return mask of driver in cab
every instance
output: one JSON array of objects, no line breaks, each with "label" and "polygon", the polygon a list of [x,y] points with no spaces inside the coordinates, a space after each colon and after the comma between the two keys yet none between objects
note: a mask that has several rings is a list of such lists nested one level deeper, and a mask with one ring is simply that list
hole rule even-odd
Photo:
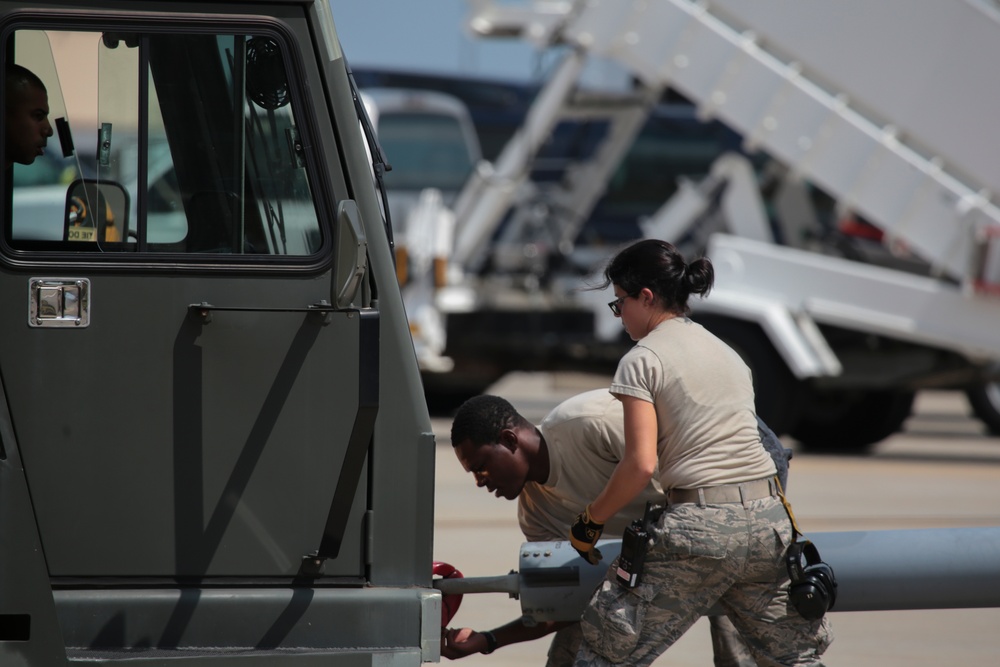
[{"label": "driver in cab", "polygon": [[10,169],[14,163],[30,165],[44,152],[48,138],[54,135],[52,126],[49,121],[49,108],[47,90],[40,78],[25,67],[9,63],[6,68],[4,89],[5,101],[5,168]]}]

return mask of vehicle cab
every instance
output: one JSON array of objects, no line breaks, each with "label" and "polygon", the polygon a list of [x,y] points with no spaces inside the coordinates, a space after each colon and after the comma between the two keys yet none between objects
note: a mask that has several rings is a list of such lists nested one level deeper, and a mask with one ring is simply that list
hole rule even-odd
[{"label": "vehicle cab", "polygon": [[411,665],[438,659],[440,596],[430,585],[433,508],[433,439],[394,268],[391,239],[362,129],[369,124],[356,95],[326,2],[0,2],[0,59],[30,69],[45,85],[53,134],[33,164],[15,164],[5,172],[0,247],[0,338],[0,527],[0,663],[50,666],[74,661],[223,664],[349,664],[384,656],[382,664]]}]

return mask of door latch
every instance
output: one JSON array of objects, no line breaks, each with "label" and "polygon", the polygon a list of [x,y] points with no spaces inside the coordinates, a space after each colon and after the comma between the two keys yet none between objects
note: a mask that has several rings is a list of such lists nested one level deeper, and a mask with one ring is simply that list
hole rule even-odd
[{"label": "door latch", "polygon": [[90,280],[85,278],[62,279],[58,278],[32,278],[29,282],[29,314],[28,323],[30,327],[87,327],[90,322],[89,308],[90,304]]}]

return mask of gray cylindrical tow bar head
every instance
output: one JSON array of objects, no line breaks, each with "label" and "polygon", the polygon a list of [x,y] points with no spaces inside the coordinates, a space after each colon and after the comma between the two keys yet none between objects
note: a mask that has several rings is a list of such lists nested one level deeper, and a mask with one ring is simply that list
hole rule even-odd
[{"label": "gray cylindrical tow bar head", "polygon": [[602,540],[596,544],[602,555],[602,561],[596,565],[592,565],[580,556],[568,541],[544,542],[527,542],[522,544],[519,554],[519,568],[520,580],[519,593],[522,613],[526,622],[533,622],[553,620],[575,620],[579,618],[589,601],[593,592],[604,578],[611,563],[620,553],[621,540]]}]

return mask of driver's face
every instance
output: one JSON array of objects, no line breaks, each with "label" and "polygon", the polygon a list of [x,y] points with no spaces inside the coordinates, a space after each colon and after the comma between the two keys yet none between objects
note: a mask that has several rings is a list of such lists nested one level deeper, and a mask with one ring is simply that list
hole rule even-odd
[{"label": "driver's face", "polygon": [[17,95],[8,101],[6,112],[5,149],[8,166],[14,162],[27,165],[32,164],[38,156],[42,155],[48,138],[53,135],[53,130],[48,118],[49,114],[48,98],[45,90],[33,85],[27,85],[20,88]]}]

